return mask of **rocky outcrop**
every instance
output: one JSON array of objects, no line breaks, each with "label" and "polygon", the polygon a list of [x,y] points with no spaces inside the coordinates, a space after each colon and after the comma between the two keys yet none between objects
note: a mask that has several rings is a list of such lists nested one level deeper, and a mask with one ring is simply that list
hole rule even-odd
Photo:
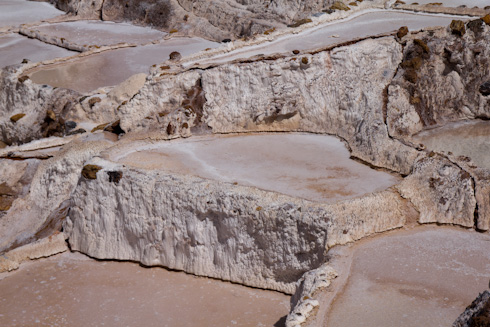
[{"label": "rocky outcrop", "polygon": [[[128,168],[100,159],[94,159],[90,163],[103,168],[96,173],[96,179],[81,178],[75,191],[71,197],[71,210],[64,227],[71,249],[83,252],[95,258],[137,261],[149,266],[159,265],[192,273],[231,281],[251,286],[277,290],[288,293],[294,293],[296,281],[306,272],[323,264],[327,247],[353,241],[372,234],[403,226],[410,212],[409,204],[394,191],[386,191],[332,205],[319,204],[249,187],[156,171],[146,171]],[[110,172],[119,171],[121,178],[116,182],[112,181]]]},{"label": "rocky outcrop", "polygon": [[397,187],[404,198],[408,198],[414,205],[417,210],[420,214],[419,219],[419,223],[428,223],[455,224],[470,228],[474,226],[474,215],[476,204],[474,185],[470,174],[442,156],[432,154],[427,157],[417,161],[412,174],[404,179],[404,181]]},{"label": "rocky outcrop", "polygon": [[481,20],[477,19],[466,24],[467,30],[464,35],[454,34],[449,27],[424,32],[404,38],[405,47],[401,66],[389,88],[388,95],[388,106],[387,119],[390,135],[399,138],[408,138],[423,128],[464,119],[483,118],[487,120],[490,116],[490,97],[481,92],[483,86],[488,80],[490,73],[489,63],[490,53],[490,47],[486,46],[490,41],[490,27]]},{"label": "rocky outcrop", "polygon": [[474,300],[458,318],[452,325],[454,327],[475,327],[486,326],[490,325],[490,291],[484,291]]}]

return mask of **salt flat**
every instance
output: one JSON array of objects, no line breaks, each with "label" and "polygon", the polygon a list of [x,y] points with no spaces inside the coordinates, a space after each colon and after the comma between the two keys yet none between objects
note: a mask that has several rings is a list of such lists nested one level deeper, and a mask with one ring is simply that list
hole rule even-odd
[{"label": "salt flat", "polygon": [[260,134],[225,136],[206,136],[147,145],[139,145],[134,148],[118,148],[119,155],[115,159],[121,163],[147,169],[159,169],[175,173],[196,175],[200,177],[255,187],[320,202],[330,203],[359,196],[368,193],[383,190],[395,184],[400,179],[387,173],[374,170],[350,159],[348,151],[340,140],[331,136],[307,134]]},{"label": "salt flat", "polygon": [[11,26],[36,22],[46,19],[53,18],[57,16],[64,15],[65,13],[57,9],[51,4],[44,2],[17,0],[0,0],[0,27]]}]

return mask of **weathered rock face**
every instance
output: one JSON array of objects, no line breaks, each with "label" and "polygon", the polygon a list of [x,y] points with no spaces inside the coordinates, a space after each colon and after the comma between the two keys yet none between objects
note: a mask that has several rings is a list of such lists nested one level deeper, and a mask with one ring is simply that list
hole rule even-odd
[{"label": "weathered rock face", "polygon": [[490,73],[490,49],[488,45],[490,41],[490,27],[484,24],[482,20],[477,20],[467,24],[469,28],[463,36],[451,32],[449,28],[420,33],[406,41],[401,68],[389,89],[388,127],[391,135],[395,137],[403,137],[410,136],[426,127],[464,119],[481,118],[488,118],[490,114],[490,98],[485,92],[485,84],[488,80]]},{"label": "weathered rock face", "polygon": [[[0,71],[0,136],[5,143],[10,144],[18,144],[27,142],[44,137],[65,135],[65,122],[64,118],[72,109],[76,99],[80,96],[77,92],[65,89],[55,89],[46,85],[39,85],[34,83],[24,76],[20,76],[21,71],[19,67],[11,66]],[[14,117],[19,119],[12,119]]]},{"label": "weathered rock face", "polygon": [[19,197],[12,203],[10,208],[0,220],[0,253],[49,235],[61,226],[61,221],[66,215],[67,207],[64,201],[68,199],[79,178],[84,162],[112,144],[108,141],[89,141],[87,142],[74,142],[69,145],[56,156],[51,159],[42,161],[37,168],[29,173],[34,175],[24,187],[25,196]]},{"label": "weathered rock face", "polygon": [[403,197],[410,199],[420,214],[419,223],[436,223],[456,224],[467,227],[474,227],[474,214],[476,207],[476,202],[473,182],[470,174],[445,158],[438,155],[433,155],[422,159],[416,162],[413,172],[410,176],[406,177],[402,183],[397,187]]},{"label": "weathered rock face", "polygon": [[[90,162],[103,168],[96,175],[96,179],[81,179],[71,198],[71,210],[64,226],[71,248],[101,259],[114,259],[138,261],[150,266],[159,265],[196,274],[229,280],[247,285],[294,293],[295,283],[305,272],[321,265],[324,261],[326,248],[338,244],[344,244],[371,234],[402,226],[408,218],[409,204],[394,191],[386,191],[333,205],[323,205],[249,187],[211,181],[189,176],[169,175],[165,172],[130,169],[100,159]],[[110,172],[119,171],[122,177],[116,182],[112,179]]]},{"label": "weathered rock face", "polygon": [[474,300],[458,318],[452,325],[454,327],[475,327],[486,326],[490,325],[490,291],[484,291]]}]

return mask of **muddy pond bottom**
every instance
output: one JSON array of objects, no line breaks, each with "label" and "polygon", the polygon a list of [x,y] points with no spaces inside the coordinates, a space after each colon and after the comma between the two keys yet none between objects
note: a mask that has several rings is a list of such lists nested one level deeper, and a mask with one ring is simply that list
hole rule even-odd
[{"label": "muddy pond bottom", "polygon": [[330,203],[359,196],[368,193],[383,190],[398,182],[398,178],[387,173],[372,169],[351,159],[348,151],[341,141],[332,136],[308,134],[278,134],[259,134],[216,136],[204,136],[154,143],[138,143],[132,148],[120,148],[109,159],[131,166],[147,169],[157,169],[180,174],[188,174],[210,179],[254,187],[314,201]]},{"label": "muddy pond bottom", "polygon": [[289,297],[280,293],[249,288],[225,282],[169,271],[162,268],[144,268],[134,263],[96,261],[76,253],[66,253],[51,258],[25,264],[18,271],[10,273],[0,281],[0,326],[7,326],[182,326],[273,326],[287,315],[289,308]]},{"label": "muddy pond bottom", "polygon": [[461,122],[449,124],[445,126],[421,132],[413,137],[415,142],[424,144],[428,150],[440,152],[452,152],[454,155],[470,157],[475,164],[480,168],[490,169],[490,121],[472,121],[470,122]]},{"label": "muddy pond bottom", "polygon": [[451,326],[454,321],[477,296],[481,292],[487,289],[490,276],[490,235],[454,228],[433,226],[416,228],[410,231],[400,231],[359,242],[353,249],[351,271],[345,288],[335,299],[327,320],[329,327],[362,326],[390,327],[395,326],[411,327],[428,326]]}]

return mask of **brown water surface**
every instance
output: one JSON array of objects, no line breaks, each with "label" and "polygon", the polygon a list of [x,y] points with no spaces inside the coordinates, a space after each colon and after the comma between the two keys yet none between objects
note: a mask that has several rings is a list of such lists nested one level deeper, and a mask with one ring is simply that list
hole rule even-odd
[{"label": "brown water surface", "polygon": [[289,305],[289,297],[280,293],[249,288],[225,282],[168,271],[162,268],[144,268],[134,263],[120,262],[100,262],[75,253],[66,253],[55,257],[25,264],[18,271],[10,273],[0,281],[0,326],[130,326],[272,326],[288,313]]}]

